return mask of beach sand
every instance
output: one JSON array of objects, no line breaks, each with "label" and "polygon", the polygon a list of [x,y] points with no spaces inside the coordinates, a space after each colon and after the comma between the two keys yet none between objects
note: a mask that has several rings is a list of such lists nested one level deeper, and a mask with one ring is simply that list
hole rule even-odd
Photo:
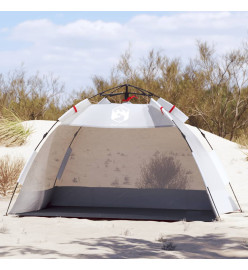
[{"label": "beach sand", "polygon": [[[18,217],[5,215],[10,198],[0,197],[0,258],[10,259],[15,258],[107,258],[183,258],[248,258],[248,162],[245,155],[237,144],[224,139],[205,131],[207,137],[223,164],[227,172],[234,190],[244,213],[234,213],[222,215],[221,221],[205,222],[196,221],[192,222],[181,221],[171,222],[116,220],[109,221],[103,220],[93,220],[72,218]],[[44,133],[55,123],[51,121],[29,121],[24,124],[32,127],[34,131],[24,146],[10,148],[0,147],[0,158],[7,154],[12,158],[17,157],[22,157],[26,160],[32,152]],[[202,136],[196,128],[190,127],[201,140]],[[173,250],[166,250],[172,242]],[[167,241],[163,243],[158,240],[162,238]]]}]

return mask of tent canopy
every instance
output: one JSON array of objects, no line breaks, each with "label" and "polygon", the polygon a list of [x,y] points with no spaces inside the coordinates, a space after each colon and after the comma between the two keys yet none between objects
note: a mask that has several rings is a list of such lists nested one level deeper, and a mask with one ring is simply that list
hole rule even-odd
[{"label": "tent canopy", "polygon": [[[176,220],[184,218],[191,220],[211,220],[224,213],[235,211],[239,209],[228,189],[229,181],[221,164],[211,146],[204,147],[184,122],[189,118],[172,104],[160,98],[156,101],[152,98],[153,94],[146,90],[135,87],[136,93],[129,91],[130,85],[124,85],[99,93],[104,98],[97,104],[93,104],[87,99],[74,106],[62,116],[58,120],[34,151],[18,179],[18,183],[22,185],[21,191],[10,213],[20,215],[60,216],[75,217],[168,220]],[[134,104],[130,102],[133,96],[139,94],[150,98],[150,102],[146,104]],[[110,103],[106,96],[123,95],[124,103]],[[126,87],[124,92],[118,92],[122,87]]]}]

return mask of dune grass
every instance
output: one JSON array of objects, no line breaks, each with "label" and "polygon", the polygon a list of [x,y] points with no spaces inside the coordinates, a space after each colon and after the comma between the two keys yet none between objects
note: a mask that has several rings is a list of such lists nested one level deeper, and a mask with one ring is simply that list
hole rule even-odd
[{"label": "dune grass", "polygon": [[8,155],[5,155],[4,157],[0,159],[0,194],[1,196],[5,196],[7,195],[13,190],[19,176],[24,166],[24,159],[20,158],[16,158],[12,160]]},{"label": "dune grass", "polygon": [[22,122],[17,116],[12,113],[9,113],[9,115],[4,117],[0,115],[0,145],[3,146],[9,147],[14,146],[19,146],[23,145],[26,141],[28,137],[32,132],[33,131],[29,128],[25,128],[22,123]]}]

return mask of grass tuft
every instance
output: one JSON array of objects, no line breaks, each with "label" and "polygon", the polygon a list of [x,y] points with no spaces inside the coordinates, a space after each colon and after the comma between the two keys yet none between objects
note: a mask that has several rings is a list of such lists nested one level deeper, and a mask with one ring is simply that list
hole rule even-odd
[{"label": "grass tuft", "polygon": [[22,122],[17,116],[10,112],[8,116],[6,117],[0,116],[0,145],[7,147],[19,146],[23,145],[26,141],[28,137],[32,132],[33,131],[29,128],[25,128],[22,123]]},{"label": "grass tuft", "polygon": [[9,194],[13,190],[19,176],[24,166],[24,160],[20,158],[17,158],[13,160],[10,160],[9,156],[5,155],[4,157],[0,159],[0,194],[1,196],[5,196]]},{"label": "grass tuft", "polygon": [[155,240],[157,241],[161,243],[162,243],[162,245],[161,249],[163,250],[170,251],[174,251],[176,249],[176,245],[171,241],[168,240],[164,234],[160,234],[158,238]]},{"label": "grass tuft", "polygon": [[165,241],[164,243],[163,241],[162,248],[163,250],[170,251],[174,251],[176,247],[176,246],[173,242],[169,242]]},{"label": "grass tuft", "polygon": [[160,234],[158,238],[155,240],[162,243],[166,241],[166,236],[164,234]]}]

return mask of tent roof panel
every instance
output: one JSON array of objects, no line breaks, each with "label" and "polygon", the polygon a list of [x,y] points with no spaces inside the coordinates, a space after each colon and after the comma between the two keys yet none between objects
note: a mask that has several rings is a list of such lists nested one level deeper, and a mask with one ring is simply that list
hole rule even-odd
[{"label": "tent roof panel", "polygon": [[93,127],[110,128],[148,128],[159,127],[174,126],[173,122],[168,118],[163,115],[160,111],[149,104],[134,104],[130,103],[120,104],[110,103],[112,104],[95,104],[88,107],[84,112],[80,114],[69,123],[66,125],[77,126]]}]

